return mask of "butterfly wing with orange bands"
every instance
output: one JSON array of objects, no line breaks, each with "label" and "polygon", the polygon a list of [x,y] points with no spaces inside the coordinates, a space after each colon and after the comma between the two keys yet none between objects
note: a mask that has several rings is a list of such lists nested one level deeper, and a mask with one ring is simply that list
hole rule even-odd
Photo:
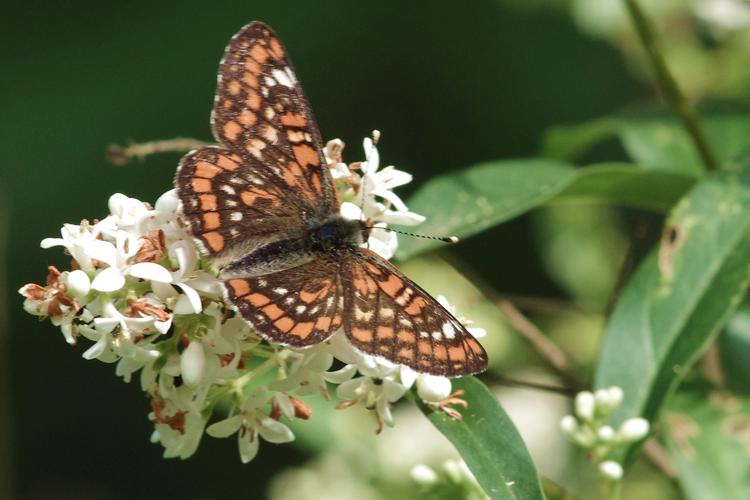
[{"label": "butterfly wing with orange bands", "polygon": [[323,256],[311,262],[289,269],[256,277],[245,277],[230,279],[225,282],[227,299],[234,305],[245,319],[251,322],[256,330],[275,343],[300,347],[315,345],[327,339],[343,323],[342,313],[344,301],[344,288],[340,277],[341,262],[328,256]]},{"label": "butterfly wing with orange bands", "polygon": [[306,200],[295,197],[289,188],[267,172],[257,161],[219,147],[207,147],[188,153],[180,162],[175,182],[178,195],[182,203],[182,215],[188,224],[194,238],[201,242],[206,251],[220,265],[247,254],[264,243],[286,233],[292,228],[302,227],[304,223],[302,214],[312,211],[312,207]]},{"label": "butterfly wing with orange bands", "polygon": [[252,157],[261,163],[282,182],[294,189],[298,196],[304,197],[321,213],[335,213],[338,209],[338,202],[321,148],[322,142],[315,120],[285,50],[272,30],[263,23],[253,22],[244,27],[232,38],[220,65],[218,85],[212,116],[212,127],[215,138],[238,153]]},{"label": "butterfly wing with orange bands", "polygon": [[393,362],[406,365],[419,372],[452,377],[467,375],[485,370],[487,366],[487,355],[483,348],[457,319],[425,291],[383,258],[368,249],[359,249],[354,253],[349,266],[351,273],[346,283],[344,329],[351,343],[360,350],[368,354],[380,356]]}]

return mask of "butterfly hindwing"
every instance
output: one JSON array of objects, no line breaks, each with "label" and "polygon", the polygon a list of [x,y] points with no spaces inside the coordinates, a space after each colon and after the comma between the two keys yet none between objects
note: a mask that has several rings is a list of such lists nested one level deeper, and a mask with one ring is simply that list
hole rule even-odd
[{"label": "butterfly hindwing", "polygon": [[340,277],[339,262],[323,256],[308,263],[278,272],[256,277],[246,277],[230,279],[225,282],[226,297],[233,304],[244,319],[251,323],[258,332],[266,338],[276,343],[298,347],[310,346],[325,341],[342,323],[342,309],[344,301],[344,291]]},{"label": "butterfly hindwing", "polygon": [[419,372],[452,377],[461,376],[482,371],[487,367],[487,355],[483,348],[457,319],[426,292],[383,258],[371,251],[364,249],[357,249],[352,257],[345,303],[344,328],[349,339],[354,346],[365,353],[382,357],[396,363],[406,365]]},{"label": "butterfly hindwing", "polygon": [[253,22],[244,27],[231,41],[220,64],[218,86],[212,117],[212,128],[216,139],[242,155],[247,155],[259,161],[282,182],[294,188],[297,195],[306,199],[321,213],[337,212],[338,203],[322,150],[320,133],[293,68],[280,41],[268,26],[259,22]]}]

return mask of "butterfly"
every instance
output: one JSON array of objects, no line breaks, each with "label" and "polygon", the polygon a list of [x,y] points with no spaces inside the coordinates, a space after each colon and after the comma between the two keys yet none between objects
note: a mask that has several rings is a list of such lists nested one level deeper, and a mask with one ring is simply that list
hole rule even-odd
[{"label": "butterfly", "polygon": [[322,343],[341,327],[354,348],[425,373],[454,377],[483,371],[487,365],[487,353],[459,321],[430,295],[381,256],[361,246],[369,238],[365,221],[344,219],[339,213],[339,202],[322,149],[321,135],[285,50],[272,30],[262,22],[252,22],[241,29],[231,40],[220,63],[217,90],[211,117],[212,132],[218,144],[189,152],[181,160],[175,179],[182,217],[197,243],[217,267],[225,290],[225,301],[265,338],[275,343],[300,348]]}]

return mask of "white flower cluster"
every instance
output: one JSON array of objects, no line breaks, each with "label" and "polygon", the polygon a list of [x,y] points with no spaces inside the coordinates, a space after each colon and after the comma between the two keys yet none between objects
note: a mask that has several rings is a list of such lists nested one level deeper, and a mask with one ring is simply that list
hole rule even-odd
[{"label": "white flower cluster", "polygon": [[650,428],[649,422],[641,417],[626,419],[617,430],[603,423],[606,419],[620,404],[623,398],[623,392],[621,388],[614,386],[607,389],[600,389],[594,392],[584,391],[577,394],[574,403],[575,415],[567,415],[561,419],[560,425],[563,432],[572,442],[590,451],[592,458],[595,462],[601,475],[610,480],[619,481],[624,473],[621,464],[609,458],[616,448],[642,439],[648,435]]},{"label": "white flower cluster", "polygon": [[[315,394],[329,398],[328,383],[335,384],[340,408],[360,404],[373,411],[379,430],[394,423],[390,408],[415,383],[419,396],[431,405],[456,415],[449,405],[464,403],[452,393],[450,379],[415,373],[407,368],[356,351],[339,331],[323,344],[299,351],[267,342],[222,303],[222,287],[208,261],[203,258],[178,216],[179,200],[173,190],[162,195],[153,206],[118,193],[109,198],[109,216],[99,221],[63,225],[61,237],[42,240],[42,248],[62,246],[72,258],[71,270],[62,272],[50,265],[46,286],[28,284],[20,289],[26,312],[49,319],[60,327],[66,340],[74,345],[82,336],[93,342],[82,357],[116,364],[116,373],[127,382],[139,371],[141,388],[149,397],[155,429],[151,440],[163,444],[166,457],[188,458],[196,451],[204,432],[215,437],[237,436],[242,462],[252,461],[258,450],[259,438],[278,444],[295,439],[284,419],[309,419],[312,410],[298,398]],[[412,176],[390,167],[379,170],[377,135],[364,141],[366,161],[347,165],[342,160],[342,141],[330,141],[325,149],[346,216],[367,219],[378,228],[390,223],[417,224],[424,218],[409,211],[391,189],[409,182]],[[372,231],[368,246],[386,258],[391,258],[398,244],[395,232]],[[208,425],[214,410],[226,417]],[[345,365],[331,372],[335,358]]]}]

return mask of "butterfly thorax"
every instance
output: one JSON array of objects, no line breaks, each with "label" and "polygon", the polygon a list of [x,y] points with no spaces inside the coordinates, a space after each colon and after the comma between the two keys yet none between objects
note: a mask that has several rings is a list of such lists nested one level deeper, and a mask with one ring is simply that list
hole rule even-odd
[{"label": "butterfly thorax", "polygon": [[266,243],[247,254],[231,262],[221,270],[220,277],[224,279],[243,276],[257,276],[277,272],[299,266],[310,262],[322,253],[334,253],[350,251],[361,245],[364,240],[365,227],[362,221],[346,219],[338,215],[333,215],[323,219],[310,218],[303,229],[290,232],[286,237]]},{"label": "butterfly thorax", "polygon": [[318,222],[314,220],[309,222],[309,228],[307,232],[306,238],[313,250],[326,252],[357,247],[363,243],[364,239],[364,225],[362,221],[346,219],[338,215],[334,215],[321,222]]}]

